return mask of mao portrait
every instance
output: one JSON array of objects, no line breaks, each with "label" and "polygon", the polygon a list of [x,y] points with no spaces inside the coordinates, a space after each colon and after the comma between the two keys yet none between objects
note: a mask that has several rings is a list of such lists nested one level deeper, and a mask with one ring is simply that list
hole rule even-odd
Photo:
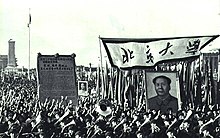
[{"label": "mao portrait", "polygon": [[88,82],[86,81],[78,81],[78,95],[81,96],[88,96],[89,95],[88,90]]},{"label": "mao portrait", "polygon": [[147,78],[147,85],[148,109],[155,110],[159,110],[164,113],[171,111],[175,113],[177,112],[178,108],[178,100],[177,93],[179,93],[179,89],[177,83],[176,72],[165,72],[167,73],[161,72],[149,72],[146,74]]}]

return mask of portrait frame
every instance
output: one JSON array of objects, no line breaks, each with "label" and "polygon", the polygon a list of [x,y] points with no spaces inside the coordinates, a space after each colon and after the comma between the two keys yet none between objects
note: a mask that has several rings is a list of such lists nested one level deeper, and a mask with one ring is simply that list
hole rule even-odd
[{"label": "portrait frame", "polygon": [[178,108],[180,108],[181,101],[180,98],[180,88],[178,72],[176,71],[169,71],[163,72],[165,71],[161,72],[163,71],[160,72],[156,71],[147,71],[145,75],[146,75],[146,103],[147,101],[146,105],[148,105],[148,99],[153,97],[157,95],[154,87],[153,79],[158,76],[161,76],[162,75],[167,77],[171,79],[170,90],[170,94],[178,99]]},{"label": "portrait frame", "polygon": [[85,93],[88,93],[88,81],[78,81],[78,96],[84,96],[84,95],[79,93],[81,90],[81,85],[84,84],[85,86]]}]

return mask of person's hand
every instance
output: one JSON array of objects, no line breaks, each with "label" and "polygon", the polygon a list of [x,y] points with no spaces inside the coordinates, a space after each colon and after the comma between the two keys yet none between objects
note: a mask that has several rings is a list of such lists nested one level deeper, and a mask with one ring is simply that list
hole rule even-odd
[{"label": "person's hand", "polygon": [[69,105],[72,105],[73,103],[73,101],[71,100],[69,100]]},{"label": "person's hand", "polygon": [[157,120],[159,118],[161,111],[159,110],[156,117],[153,119]]},{"label": "person's hand", "polygon": [[184,120],[188,120],[189,118],[192,114],[193,113],[192,110],[188,110],[188,111]]},{"label": "person's hand", "polygon": [[54,97],[52,100],[52,105],[54,105],[55,101]]},{"label": "person's hand", "polygon": [[180,130],[183,130],[184,128],[184,126],[182,122],[179,127]]},{"label": "person's hand", "polygon": [[202,112],[206,111],[205,110],[205,105],[203,105]]},{"label": "person's hand", "polygon": [[63,95],[62,97],[61,95],[61,101],[65,100],[64,99]]},{"label": "person's hand", "polygon": [[155,124],[151,124],[151,127],[152,133],[156,133],[160,131],[160,128]]},{"label": "person's hand", "polygon": [[196,111],[197,111],[201,110],[199,108],[199,106],[197,106]]},{"label": "person's hand", "polygon": [[137,120],[138,117],[135,115],[133,117],[133,122]]},{"label": "person's hand", "polygon": [[68,98],[66,95],[64,100],[66,101]]},{"label": "person's hand", "polygon": [[144,123],[146,123],[150,121],[150,117],[149,116],[145,119]]}]

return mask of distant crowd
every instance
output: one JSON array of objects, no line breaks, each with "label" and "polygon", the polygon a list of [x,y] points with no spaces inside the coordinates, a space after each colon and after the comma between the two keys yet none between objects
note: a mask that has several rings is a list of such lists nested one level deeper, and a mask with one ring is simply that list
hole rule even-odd
[{"label": "distant crowd", "polygon": [[192,108],[188,107],[183,109],[179,109],[177,113],[175,113],[170,109],[164,112],[153,110],[146,110],[144,106],[137,108],[124,108],[112,102],[110,115],[102,116],[96,109],[98,105],[98,100],[91,97],[79,97],[77,106],[72,105],[73,101],[67,101],[66,97],[61,96],[60,99],[50,99],[49,97],[43,102],[39,101],[37,95],[37,84],[36,79],[29,79],[24,74],[16,77],[12,74],[8,74],[1,77],[0,88],[0,138],[189,138],[216,138],[220,137],[220,110],[217,105],[196,107]]}]

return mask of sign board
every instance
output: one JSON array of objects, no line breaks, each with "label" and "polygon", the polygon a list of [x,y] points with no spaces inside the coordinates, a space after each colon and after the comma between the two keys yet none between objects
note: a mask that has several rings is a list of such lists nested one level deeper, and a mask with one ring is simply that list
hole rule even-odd
[{"label": "sign board", "polygon": [[53,55],[43,55],[39,54],[37,60],[38,83],[38,90],[39,98],[42,102],[43,101],[48,97],[51,99],[60,99],[61,97],[62,96],[67,97],[68,100],[72,100],[74,105],[77,105],[77,100],[78,98],[76,81],[75,62],[75,54],[71,55],[57,55],[59,54]]}]

